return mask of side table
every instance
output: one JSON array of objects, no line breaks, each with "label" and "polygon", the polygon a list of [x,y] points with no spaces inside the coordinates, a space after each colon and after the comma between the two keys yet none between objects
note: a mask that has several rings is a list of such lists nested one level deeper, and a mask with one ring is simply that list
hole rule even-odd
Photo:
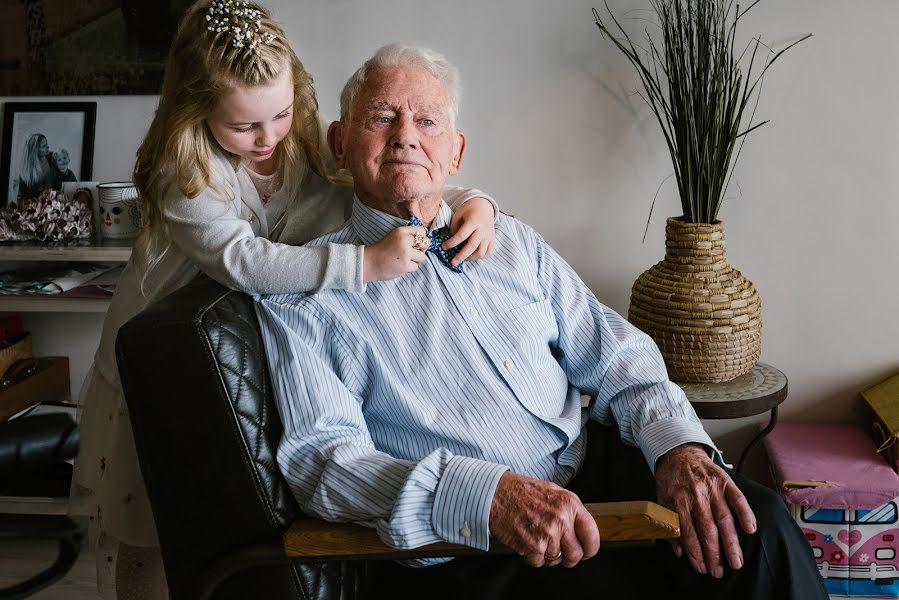
[{"label": "side table", "polygon": [[743,451],[737,464],[737,470],[741,471],[745,459],[751,449],[774,428],[777,420],[778,406],[787,398],[788,386],[787,377],[779,369],[763,363],[757,363],[751,372],[726,382],[716,383],[689,383],[677,384],[682,388],[700,419],[731,419],[756,415],[770,410],[770,419],[768,424],[754,437]]}]

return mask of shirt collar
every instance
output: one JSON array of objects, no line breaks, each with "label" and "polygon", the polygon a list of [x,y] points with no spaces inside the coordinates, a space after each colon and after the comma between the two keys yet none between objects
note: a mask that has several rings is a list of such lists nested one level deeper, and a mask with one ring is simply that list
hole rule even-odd
[{"label": "shirt collar", "polygon": [[[368,206],[361,202],[358,197],[354,197],[352,213],[349,221],[363,245],[370,245],[378,241],[394,229],[408,224],[409,221],[383,212]],[[452,211],[442,199],[432,226],[432,231],[451,222]]]}]

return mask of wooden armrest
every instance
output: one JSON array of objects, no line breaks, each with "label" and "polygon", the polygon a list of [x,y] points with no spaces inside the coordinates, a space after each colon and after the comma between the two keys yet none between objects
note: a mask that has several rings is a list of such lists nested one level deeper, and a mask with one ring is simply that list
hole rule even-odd
[{"label": "wooden armrest", "polygon": [[[293,523],[285,534],[283,540],[285,552],[288,557],[305,558],[317,560],[344,559],[385,559],[396,560],[445,556],[482,555],[482,551],[466,546],[441,542],[414,549],[397,549],[384,544],[373,529],[354,524],[342,523],[332,523],[315,519],[305,519]],[[677,538],[680,534],[677,514],[655,503],[647,501],[585,504],[588,511],[594,516],[600,532],[601,542],[644,541],[649,540]],[[512,553],[512,549],[492,541],[489,553]]]}]

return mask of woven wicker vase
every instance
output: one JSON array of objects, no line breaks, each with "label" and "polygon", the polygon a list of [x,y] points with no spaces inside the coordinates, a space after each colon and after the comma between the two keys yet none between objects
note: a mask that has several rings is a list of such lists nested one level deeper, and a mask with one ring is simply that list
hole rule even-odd
[{"label": "woven wicker vase", "polygon": [[726,257],[724,226],[721,222],[710,224],[686,223],[679,217],[668,219],[666,229],[666,254],[664,260],[640,275],[633,286],[628,317],[631,322],[653,338],[661,350],[671,379],[680,382],[718,382],[727,381],[751,371],[759,357],[761,348],[761,301],[753,284],[729,264]]}]

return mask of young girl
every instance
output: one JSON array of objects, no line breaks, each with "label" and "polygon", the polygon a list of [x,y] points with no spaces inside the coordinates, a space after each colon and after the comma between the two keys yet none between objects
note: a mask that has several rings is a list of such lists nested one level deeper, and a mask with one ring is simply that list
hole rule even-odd
[{"label": "young girl", "polygon": [[[131,429],[114,357],[114,341],[119,327],[149,304],[182,286],[202,272],[231,288],[250,293],[300,292],[332,287],[363,293],[367,282],[393,278],[416,269],[425,254],[412,246],[420,227],[400,227],[372,246],[334,245],[319,249],[296,246],[341,224],[349,214],[353,189],[335,184],[322,156],[322,135],[312,81],[269,13],[256,5],[230,0],[201,0],[188,10],[173,41],[157,112],[138,154],[133,178],[141,196],[143,227],[108,312],[95,362],[82,389],[81,449],[73,475],[72,512],[89,515],[92,542],[97,545],[98,582],[104,598],[166,598],[167,594],[153,520],[140,473]],[[446,190],[445,199],[457,210],[447,248],[468,239],[456,260],[485,257],[492,252],[494,205],[475,191]]]},{"label": "young girl", "polygon": [[68,150],[64,148],[51,152],[51,158],[54,179],[52,186],[54,190],[61,190],[63,182],[68,182],[77,181],[77,177],[72,170],[68,168],[70,161],[70,156]]}]

